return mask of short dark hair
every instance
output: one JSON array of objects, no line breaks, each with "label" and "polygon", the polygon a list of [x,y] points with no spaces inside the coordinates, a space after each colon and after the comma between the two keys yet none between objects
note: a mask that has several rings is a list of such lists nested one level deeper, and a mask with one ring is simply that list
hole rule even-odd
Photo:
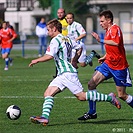
[{"label": "short dark hair", "polygon": [[56,19],[52,19],[54,20],[51,20],[46,24],[49,25],[50,28],[56,27],[59,32],[62,33],[62,24]]},{"label": "short dark hair", "polygon": [[72,16],[74,20],[74,14],[72,12],[68,12],[70,13],[67,13],[68,16],[68,14],[72,15]]},{"label": "short dark hair", "polygon": [[104,10],[106,11],[102,11],[99,15],[99,17],[102,17],[103,16],[108,19],[108,17],[111,21],[112,23],[113,21],[113,13],[109,10]]},{"label": "short dark hair", "polygon": [[5,23],[7,24],[7,21],[3,21],[2,24]]}]

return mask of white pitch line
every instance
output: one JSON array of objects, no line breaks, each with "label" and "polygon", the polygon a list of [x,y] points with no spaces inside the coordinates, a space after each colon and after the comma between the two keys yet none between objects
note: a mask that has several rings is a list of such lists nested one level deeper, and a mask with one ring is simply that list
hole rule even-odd
[{"label": "white pitch line", "polygon": [[[28,98],[34,99],[32,98],[37,99],[41,99],[45,97],[42,96],[0,96],[1,99],[20,99],[18,98],[23,99],[30,99]],[[66,99],[70,99],[75,98],[77,97],[71,96],[66,96],[64,97],[63,98]],[[62,98],[62,97],[53,97],[56,98]]]},{"label": "white pitch line", "polygon": [[6,78],[8,79],[0,79],[0,81],[7,82],[14,82],[12,81],[21,82],[26,82],[30,81],[33,82],[37,82],[44,81],[43,77],[42,79],[29,79],[28,78],[26,79],[13,78],[11,79]]}]

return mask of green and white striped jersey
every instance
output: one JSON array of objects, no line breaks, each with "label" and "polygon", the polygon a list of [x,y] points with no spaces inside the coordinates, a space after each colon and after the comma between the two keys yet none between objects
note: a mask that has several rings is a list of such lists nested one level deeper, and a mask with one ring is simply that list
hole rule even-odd
[{"label": "green and white striped jersey", "polygon": [[[68,32],[68,37],[69,35],[70,39],[74,40],[79,36],[86,33],[85,29],[83,27],[80,23],[74,21],[70,26],[69,24],[67,28]],[[81,39],[80,41],[82,41]]]},{"label": "green and white striped jersey", "polygon": [[55,63],[56,66],[58,71],[58,75],[59,75],[65,72],[77,73],[76,67],[75,69],[70,62],[72,54],[72,49],[78,49],[81,47],[76,43],[74,42],[76,41],[69,40],[71,39],[67,37],[62,35],[63,34],[58,34],[57,36],[52,39],[48,48],[47,49],[46,54],[50,55],[54,57]]}]

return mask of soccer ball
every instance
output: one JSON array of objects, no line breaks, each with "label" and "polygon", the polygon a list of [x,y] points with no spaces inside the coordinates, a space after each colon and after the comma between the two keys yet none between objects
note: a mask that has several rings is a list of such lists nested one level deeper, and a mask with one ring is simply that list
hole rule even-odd
[{"label": "soccer ball", "polygon": [[8,107],[6,111],[7,117],[12,120],[17,120],[21,115],[21,111],[19,107],[15,105],[12,105]]}]

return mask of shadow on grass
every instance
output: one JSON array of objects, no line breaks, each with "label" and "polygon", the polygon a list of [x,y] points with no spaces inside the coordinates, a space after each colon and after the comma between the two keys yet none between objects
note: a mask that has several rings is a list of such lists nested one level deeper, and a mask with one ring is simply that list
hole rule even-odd
[{"label": "shadow on grass", "polygon": [[127,119],[113,119],[111,120],[103,120],[97,121],[93,121],[89,120],[91,121],[87,121],[73,122],[68,123],[56,124],[50,124],[47,126],[55,126],[64,125],[68,125],[81,124],[120,124],[122,123],[118,123],[121,121],[126,124],[130,124],[133,123],[133,120]]},{"label": "shadow on grass", "polygon": [[125,124],[131,124],[131,122],[133,122],[132,120],[128,119],[113,119],[111,120],[112,119],[106,120],[95,121],[91,121],[79,122],[83,124],[89,123],[94,124],[122,124],[118,122],[122,121],[124,123],[125,121]]},{"label": "shadow on grass", "polygon": [[[102,124],[100,125],[113,124],[111,125],[116,124],[118,125],[121,124],[121,120],[125,125],[128,124],[133,124],[133,120],[131,119],[110,119],[108,120],[92,121],[93,120],[88,121],[90,120],[86,121],[80,121],[76,122],[78,121],[70,122],[59,123],[57,122],[56,124],[52,124],[50,123],[46,126],[50,127],[55,126],[61,126],[76,125],[81,124],[85,125],[92,124]],[[30,126],[34,125],[32,126],[36,125],[40,125],[43,126],[40,124],[35,124],[29,121],[30,122],[22,122],[24,123],[20,122],[14,122],[11,124],[15,125],[19,125],[17,126],[22,125],[32,125]]]}]

